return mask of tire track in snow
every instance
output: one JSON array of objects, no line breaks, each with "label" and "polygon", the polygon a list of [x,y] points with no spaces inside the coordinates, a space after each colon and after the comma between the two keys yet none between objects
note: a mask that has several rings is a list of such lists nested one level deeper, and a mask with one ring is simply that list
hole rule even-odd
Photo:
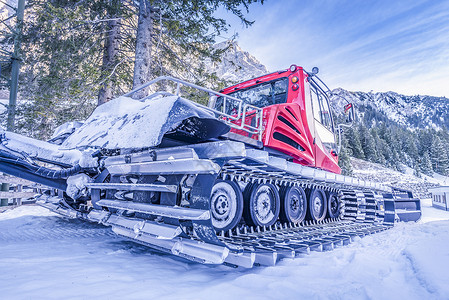
[{"label": "tire track in snow", "polygon": [[420,286],[430,294],[435,296],[435,298],[440,299],[442,299],[441,298],[436,288],[429,283],[427,281],[421,274],[420,270],[417,267],[417,263],[414,258],[412,254],[408,251],[404,249],[401,253],[401,255],[405,258],[409,265],[411,270],[412,270],[414,276],[418,282]]},{"label": "tire track in snow", "polygon": [[56,220],[52,218],[42,218],[42,221],[33,217],[30,222],[23,223],[16,226],[9,226],[0,230],[0,241],[5,242],[22,242],[44,240],[58,240],[76,238],[85,238],[108,237],[116,236],[115,235],[110,228],[77,220],[68,220],[57,218]]}]

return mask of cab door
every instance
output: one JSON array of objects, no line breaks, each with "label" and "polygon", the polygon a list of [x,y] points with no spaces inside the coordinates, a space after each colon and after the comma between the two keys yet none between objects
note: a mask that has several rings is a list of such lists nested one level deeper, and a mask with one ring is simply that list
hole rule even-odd
[{"label": "cab door", "polygon": [[342,171],[338,166],[338,158],[336,150],[337,149],[332,115],[329,105],[329,100],[326,94],[312,82],[310,82],[310,90],[312,102],[313,118],[315,134],[314,142],[315,154],[315,167],[336,173],[340,173]]}]

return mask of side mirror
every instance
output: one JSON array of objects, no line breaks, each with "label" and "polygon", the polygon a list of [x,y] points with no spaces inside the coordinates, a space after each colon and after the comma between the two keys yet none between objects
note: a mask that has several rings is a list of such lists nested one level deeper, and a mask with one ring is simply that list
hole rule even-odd
[{"label": "side mirror", "polygon": [[344,106],[345,122],[348,124],[339,124],[337,127],[339,144],[338,142],[338,148],[337,152],[340,153],[341,149],[341,134],[344,127],[350,127],[352,126],[355,119],[355,114],[354,107],[352,103],[349,103]]},{"label": "side mirror", "polygon": [[352,103],[348,103],[348,104],[344,106],[344,113],[346,118],[345,119],[346,123],[352,123],[354,121],[355,117],[354,108]]}]

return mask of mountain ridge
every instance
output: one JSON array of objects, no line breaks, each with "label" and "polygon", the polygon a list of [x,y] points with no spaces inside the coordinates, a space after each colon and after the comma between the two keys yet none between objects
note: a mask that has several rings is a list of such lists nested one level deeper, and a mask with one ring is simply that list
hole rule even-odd
[{"label": "mountain ridge", "polygon": [[240,47],[236,41],[225,41],[214,45],[214,49],[225,50],[221,58],[221,62],[212,62],[210,59],[205,62],[210,73],[215,73],[218,78],[231,82],[238,82],[264,75],[269,73],[268,69],[254,56]]},{"label": "mountain ridge", "polygon": [[431,128],[436,129],[449,128],[449,118],[445,117],[449,109],[449,99],[444,97],[440,97],[425,95],[420,95],[408,96],[391,91],[387,92],[356,92],[348,91],[342,88],[337,88],[332,91],[331,101],[341,104],[342,97],[358,106],[370,107],[384,114],[392,121],[413,130],[420,128]]}]

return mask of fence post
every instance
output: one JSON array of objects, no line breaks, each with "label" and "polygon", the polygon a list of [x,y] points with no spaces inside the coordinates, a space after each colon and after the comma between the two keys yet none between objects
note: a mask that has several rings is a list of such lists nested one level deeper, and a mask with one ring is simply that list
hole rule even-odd
[{"label": "fence post", "polygon": [[[4,192],[9,192],[9,190],[10,184],[8,183],[3,183],[1,184],[1,188],[0,190]],[[0,206],[8,206],[8,198],[4,199],[0,199]]]},{"label": "fence post", "polygon": [[[14,201],[15,199],[15,204],[19,206],[22,205],[22,198],[15,198]],[[18,184],[16,188],[19,193],[23,191],[22,184]]]}]

